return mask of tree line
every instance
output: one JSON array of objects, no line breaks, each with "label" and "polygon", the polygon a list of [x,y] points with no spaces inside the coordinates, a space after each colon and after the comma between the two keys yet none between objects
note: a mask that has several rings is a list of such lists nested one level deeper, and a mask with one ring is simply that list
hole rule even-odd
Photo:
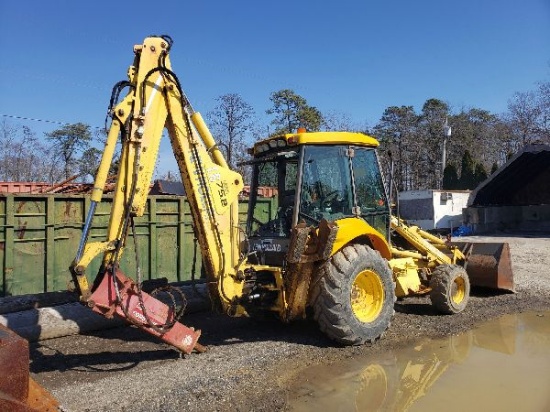
[{"label": "tree line", "polygon": [[57,183],[68,179],[76,175],[82,180],[94,175],[100,160],[101,151],[91,144],[101,142],[100,133],[93,134],[90,126],[82,123],[67,124],[51,132],[44,134],[44,139],[39,139],[30,127],[13,125],[4,118],[0,124],[0,181],[17,181]]},{"label": "tree line", "polygon": [[[479,108],[462,108],[454,113],[446,102],[438,99],[427,99],[419,113],[411,106],[391,106],[385,110],[380,120],[370,132],[381,141],[382,162],[387,170],[393,164],[395,180],[398,190],[408,190],[437,188],[450,189],[472,189],[527,144],[538,143],[550,144],[550,82],[540,83],[535,91],[516,93],[508,102],[508,109],[506,113],[498,115]],[[446,153],[446,167],[442,173],[442,155],[446,124],[451,127],[451,137],[447,138]]]},{"label": "tree line", "polygon": [[[295,132],[300,126],[309,131],[351,131],[365,133],[377,138],[380,143],[380,161],[386,176],[392,171],[396,187],[399,191],[441,188],[446,189],[472,189],[525,145],[532,143],[550,144],[550,82],[542,82],[533,90],[514,94],[508,102],[508,111],[503,114],[495,114],[480,108],[462,108],[454,111],[445,101],[435,98],[427,99],[420,111],[405,105],[387,107],[378,122],[372,127],[355,124],[348,115],[337,112],[323,113],[304,98],[290,89],[275,91],[269,97],[271,106],[266,112],[271,118],[269,125],[260,125],[255,120],[255,110],[237,93],[228,93],[217,98],[215,108],[206,115],[207,122],[232,168],[246,174],[241,162],[247,158],[246,149],[258,140],[275,134]],[[90,126],[82,123],[68,124],[48,133],[40,140],[28,126],[16,126],[4,119],[0,125],[0,180],[56,183],[77,176],[81,182],[93,178],[101,156],[100,146],[105,136],[105,131],[92,131]],[[449,125],[452,131],[446,142],[446,166],[444,172],[442,165],[445,125]],[[179,173],[169,172],[163,178],[172,178]]]}]

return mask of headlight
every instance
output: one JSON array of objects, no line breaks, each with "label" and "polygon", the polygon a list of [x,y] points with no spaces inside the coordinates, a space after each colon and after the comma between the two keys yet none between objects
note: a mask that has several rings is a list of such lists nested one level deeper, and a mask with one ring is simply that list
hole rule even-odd
[{"label": "headlight", "polygon": [[269,147],[267,143],[263,143],[258,146],[258,151],[261,153],[269,150]]}]

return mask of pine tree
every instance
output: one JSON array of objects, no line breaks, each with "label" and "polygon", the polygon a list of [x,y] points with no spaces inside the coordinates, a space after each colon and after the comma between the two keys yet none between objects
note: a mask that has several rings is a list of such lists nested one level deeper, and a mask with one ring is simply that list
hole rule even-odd
[{"label": "pine tree", "polygon": [[443,185],[443,190],[454,190],[458,188],[458,184],[459,182],[457,170],[455,164],[447,164],[444,170]]},{"label": "pine tree", "polygon": [[472,189],[478,185],[482,182],[488,178],[487,173],[482,163],[477,163],[475,167],[475,185]]},{"label": "pine tree", "polygon": [[461,168],[461,175],[459,181],[459,189],[472,189],[476,186],[475,175],[475,164],[471,155],[467,149],[462,157]]}]

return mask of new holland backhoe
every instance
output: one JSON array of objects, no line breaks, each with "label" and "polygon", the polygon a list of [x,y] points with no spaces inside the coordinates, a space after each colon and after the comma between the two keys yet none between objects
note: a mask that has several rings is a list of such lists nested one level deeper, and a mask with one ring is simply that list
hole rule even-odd
[{"label": "new holland backhoe", "polygon": [[[244,228],[238,222],[238,199],[243,187],[243,177],[230,169],[200,114],[194,111],[181,86],[178,76],[172,71],[169,56],[173,40],[167,36],[153,36],[134,47],[135,59],[128,71],[128,80],[115,84],[109,112],[112,121],[91,197],[91,205],[77,253],[71,268],[74,283],[82,301],[95,311],[106,316],[118,315],[187,353],[203,349],[197,342],[200,332],[179,323],[175,305],[167,305],[142,290],[139,267],[134,281],[119,270],[119,262],[129,236],[134,232],[134,218],[143,214],[163,131],[167,129],[190,207],[195,234],[200,246],[210,297],[216,308],[231,316],[277,317],[286,322],[312,315],[323,332],[339,343],[350,345],[376,341],[390,325],[396,298],[415,293],[430,293],[435,306],[443,312],[456,313],[464,309],[469,295],[468,271],[472,245],[453,246],[434,237],[429,238],[392,216],[376,152],[377,140],[361,133],[303,131],[270,137],[254,144],[248,164],[252,168],[248,215]],[[123,143],[107,238],[103,241],[87,241],[96,206],[102,200],[103,190],[119,137]],[[258,190],[266,186],[274,188],[277,215],[269,216],[259,204]],[[87,282],[86,270],[92,259],[102,254],[102,265],[92,285]],[[501,275],[497,266],[488,263],[484,270],[499,278],[507,276],[510,285],[512,273]],[[127,92],[124,98],[118,99],[125,88]]]}]

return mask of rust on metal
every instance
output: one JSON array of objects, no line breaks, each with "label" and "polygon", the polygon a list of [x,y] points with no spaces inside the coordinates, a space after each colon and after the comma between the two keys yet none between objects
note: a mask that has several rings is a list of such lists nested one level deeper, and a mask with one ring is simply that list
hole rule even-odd
[{"label": "rust on metal", "polygon": [[29,357],[28,342],[6,327],[0,324],[0,393],[5,394],[19,401],[23,401],[27,398],[28,394],[29,364]]},{"label": "rust on metal", "polygon": [[472,285],[477,286],[508,291],[515,292],[515,287],[512,270],[509,243],[489,243],[453,242],[452,244],[460,248],[466,256],[466,262],[465,266]]},{"label": "rust on metal", "polygon": [[338,229],[337,225],[326,220],[322,219],[317,230],[314,226],[308,227],[303,223],[298,224],[293,228],[287,258],[288,266],[285,278],[286,289],[290,292],[286,299],[288,304],[284,320],[289,321],[305,317],[305,310],[307,303],[312,275],[316,265],[325,261],[329,258]]},{"label": "rust on metal", "polygon": [[0,184],[0,193],[39,193],[46,188],[52,186],[48,183],[40,182],[12,182],[2,181]]},{"label": "rust on metal", "polygon": [[[257,196],[261,197],[272,198],[278,196],[278,190],[276,187],[264,186],[260,186],[256,188],[256,192]],[[241,191],[242,196],[250,196],[250,192],[251,188],[248,184],[243,187],[242,193]]]},{"label": "rust on metal", "polygon": [[[91,193],[94,185],[91,183],[76,183],[74,182],[80,175],[75,175],[64,181],[55,184],[31,182],[0,182],[0,193],[15,194],[13,193],[22,194],[87,194]],[[276,187],[261,186],[257,188],[257,196],[267,198],[273,198],[278,195],[278,191]],[[116,187],[116,176],[112,175],[107,178],[103,193],[112,193]],[[247,197],[250,195],[250,186],[244,186],[241,195]],[[154,191],[154,184],[150,184],[150,190]],[[156,193],[152,192],[151,194],[175,194],[173,193]],[[175,182],[174,184],[183,186],[181,182]]]},{"label": "rust on metal", "polygon": [[[15,194],[82,194],[91,193],[94,184],[82,183],[76,183],[74,182],[80,175],[75,175],[64,181],[54,184],[39,182],[0,182],[0,193]],[[109,176],[104,189],[104,193],[109,193],[114,191],[116,185],[114,176]]]},{"label": "rust on metal", "polygon": [[325,260],[329,258],[335,240],[338,229],[337,225],[324,219],[319,222],[319,229],[312,226],[308,227],[302,222],[295,226],[292,231],[287,259],[288,263],[304,263]]},{"label": "rust on metal", "polygon": [[59,405],[57,401],[50,393],[31,378],[29,378],[29,391],[27,399],[27,404],[29,408],[33,411],[48,412],[59,411]]},{"label": "rust on metal", "polygon": [[8,328],[0,324],[0,411],[10,411],[17,412],[22,411],[29,412],[34,411],[39,412],[54,411],[58,410],[58,403],[53,396],[30,377],[29,368],[29,356],[28,341],[22,338]]},{"label": "rust on metal", "polygon": [[[119,288],[122,301],[119,302],[114,286],[112,271],[108,270],[89,300],[94,311],[107,317],[115,314],[151,334],[156,336],[185,353],[190,353],[195,349],[200,352],[204,347],[196,345],[202,331],[190,328],[176,321],[170,329],[162,332],[149,325],[147,319],[151,321],[153,325],[160,327],[173,320],[174,316],[173,309],[145,292],[139,291],[136,284],[119,270],[116,271],[116,279]],[[143,301],[142,307],[139,296],[140,292]]]}]

